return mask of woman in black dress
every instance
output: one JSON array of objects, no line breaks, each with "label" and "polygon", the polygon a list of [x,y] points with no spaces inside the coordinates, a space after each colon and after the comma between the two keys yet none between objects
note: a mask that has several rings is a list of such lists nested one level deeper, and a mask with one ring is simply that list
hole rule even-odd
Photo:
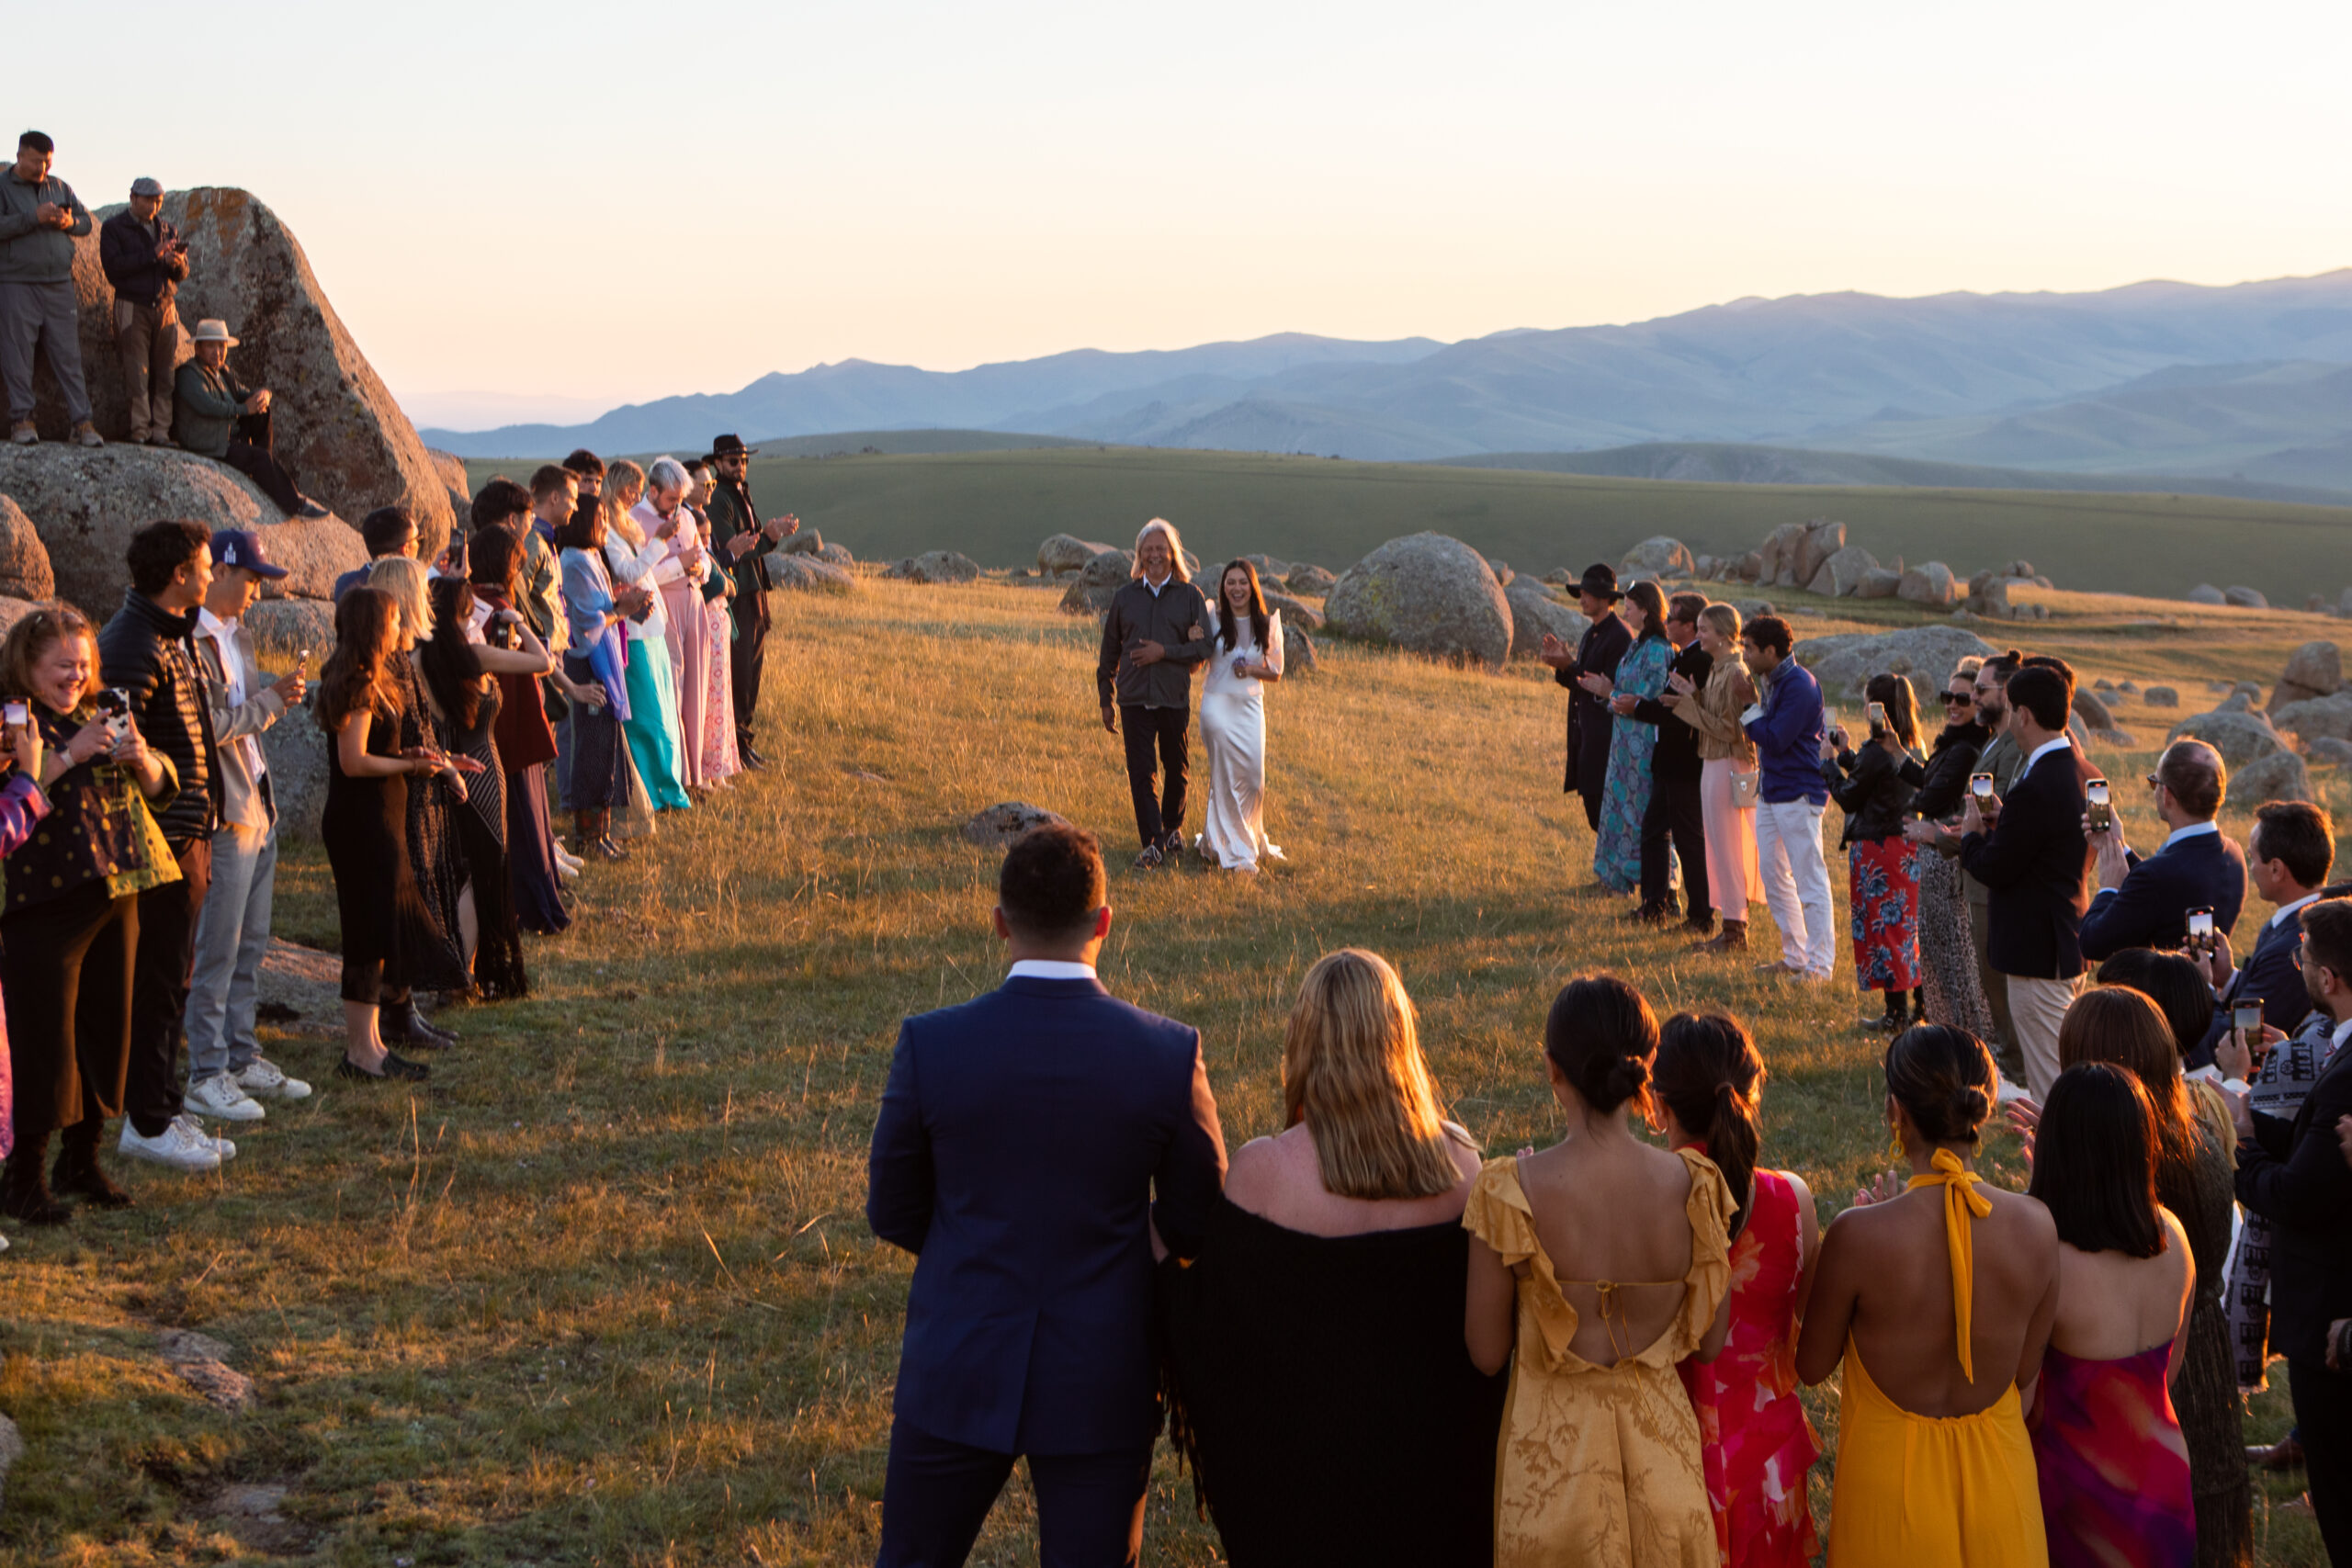
[{"label": "woman in black dress", "polygon": [[409,783],[415,775],[456,777],[456,765],[435,750],[401,745],[405,695],[397,672],[407,666],[399,650],[401,613],[393,597],[370,586],[347,589],[336,605],[336,643],[322,670],[313,714],[328,739],[328,784],[321,831],[334,879],[342,932],[342,995],[346,1028],[346,1050],[337,1076],[361,1081],[428,1077],[428,1068],[389,1051],[379,1032],[379,1006],[387,988],[409,984],[408,964],[421,935],[434,932],[433,918],[423,903],[408,852]]},{"label": "woman in black dress", "polygon": [[1459,1221],[1481,1162],[1466,1133],[1443,1119],[1418,1045],[1412,1005],[1393,968],[1375,954],[1351,948],[1327,955],[1309,970],[1290,1019],[1283,1069],[1287,1128],[1238,1151],[1198,1259],[1163,1263],[1168,1371],[1175,1434],[1234,1568],[1323,1562],[1422,1568],[1484,1568],[1492,1562],[1494,1462],[1507,1375],[1482,1376],[1469,1360],[1464,1333],[1468,1236]]},{"label": "woman in black dress", "polygon": [[[479,772],[479,764],[453,753],[436,722],[417,664],[416,650],[433,636],[434,623],[425,569],[413,558],[385,558],[370,567],[369,585],[390,593],[399,610],[397,651],[388,672],[401,693],[399,747],[403,754],[428,752],[451,757],[455,771],[437,773],[408,789],[406,832],[411,870],[428,924],[415,930],[401,955],[407,988],[469,996],[473,984],[462,938],[462,897],[468,874],[458,835],[458,813],[470,782],[463,775]],[[412,1041],[431,1049],[455,1043],[455,1035],[438,1031],[439,1040],[411,1036]]]},{"label": "woman in black dress", "polygon": [[469,547],[469,576],[477,601],[492,612],[483,634],[490,649],[531,656],[540,671],[502,666],[484,654],[482,660],[495,679],[500,697],[492,732],[504,776],[505,837],[511,895],[520,928],[545,936],[566,930],[571,919],[563,905],[545,774],[558,750],[541,694],[542,671],[551,679],[554,660],[526,618],[510,614],[519,608],[523,547],[513,532],[502,525],[477,530]]}]

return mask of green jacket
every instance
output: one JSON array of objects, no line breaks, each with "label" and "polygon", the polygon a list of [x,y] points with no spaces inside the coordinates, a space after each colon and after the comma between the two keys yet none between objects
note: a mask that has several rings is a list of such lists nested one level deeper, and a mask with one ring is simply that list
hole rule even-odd
[{"label": "green jacket", "polygon": [[[51,176],[35,184],[21,180],[11,164],[0,177],[0,283],[47,283],[71,280],[75,250],[73,238],[92,232],[92,217],[65,182]],[[36,209],[47,201],[70,209],[74,225],[66,231],[37,225]]]},{"label": "green jacket", "polygon": [[179,367],[175,383],[175,407],[172,432],[175,442],[188,451],[217,459],[226,457],[235,421],[252,391],[224,367],[210,372],[193,357]]}]

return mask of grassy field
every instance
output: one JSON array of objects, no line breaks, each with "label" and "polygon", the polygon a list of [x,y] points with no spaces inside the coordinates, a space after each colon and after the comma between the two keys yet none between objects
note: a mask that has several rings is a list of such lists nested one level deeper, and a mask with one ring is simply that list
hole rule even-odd
[{"label": "grassy field", "polygon": [[[1132,839],[1117,750],[1091,712],[1092,624],[1058,615],[1051,593],[999,583],[931,590],[869,580],[850,598],[779,600],[765,719],[782,766],[663,828],[624,865],[591,868],[571,933],[531,944],[532,998],[443,1016],[465,1036],[421,1093],[335,1083],[332,1043],[278,1038],[271,1053],[322,1092],[240,1136],[241,1156],[214,1179],[125,1171],[139,1207],[39,1234],[16,1227],[0,1271],[0,1403],[28,1441],[0,1514],[0,1563],[96,1565],[274,1559],[333,1564],[850,1564],[871,1560],[909,1258],[874,1243],[863,1224],[864,1154],[899,1018],[993,987],[1001,959],[986,929],[997,857],[957,836],[971,812],[1007,798],[1049,806],[1098,830],[1120,860]],[[1387,953],[1417,998],[1434,1072],[1453,1111],[1492,1151],[1558,1135],[1539,1062],[1543,1011],[1565,979],[1602,967],[1627,976],[1662,1010],[1727,1006],[1753,1022],[1768,1059],[1766,1158],[1804,1173],[1830,1215],[1883,1154],[1876,1048],[1848,985],[1791,992],[1626,925],[1589,888],[1589,837],[1557,791],[1561,694],[1527,667],[1490,677],[1344,644],[1270,696],[1272,829],[1290,862],[1263,879],[1116,873],[1104,979],[1119,994],[1200,1027],[1229,1143],[1276,1130],[1282,1019],[1306,964],[1347,942]],[[2206,677],[2268,679],[2316,624],[2295,615],[2216,615],[2158,634],[2137,613],[2065,597],[2034,639],[2096,674],[2172,677],[2195,706]],[[232,1415],[204,1404],[157,1359],[158,1331],[177,1326],[217,1337],[258,1386],[254,1409]],[[1148,1508],[1148,1561],[1207,1565],[1217,1546],[1164,1456]],[[299,847],[280,876],[280,932],[331,946],[335,917],[322,857]],[[2318,1564],[2316,1534],[2273,1486],[2256,1511],[2264,1563]],[[984,1535],[977,1562],[1035,1562],[1031,1509],[1017,1483]],[[2143,772],[2164,722],[2126,704],[2143,750],[2101,758],[2119,779]],[[2285,1430],[2283,1389],[2256,1399],[2250,1440]],[[1988,1162],[1999,1180],[2022,1181],[2017,1144],[1998,1139]],[[286,1489],[266,1515],[235,1512],[254,1487]],[[2152,838],[2138,791],[2120,791],[2130,830]],[[2329,806],[2347,806],[2342,775],[2325,773]],[[1813,1405],[1834,1442],[1834,1395]],[[1828,1464],[1813,1490],[1826,1518]]]},{"label": "grassy field", "polygon": [[[1033,565],[1037,543],[1058,531],[1124,546],[1152,515],[1172,519],[1204,559],[1258,551],[1342,570],[1385,539],[1426,529],[1450,534],[1524,570],[1616,560],[1633,541],[1665,533],[1704,553],[1742,554],[1781,523],[1829,516],[1849,524],[1849,538],[1883,559],[1943,560],[1962,575],[2023,557],[2062,586],[2177,599],[2199,582],[2254,585],[2276,603],[2300,606],[2311,592],[2335,598],[2351,579],[2352,510],[2194,496],[2050,491],[1706,484],[1228,453],[1128,448],[753,460],[753,491],[766,509],[793,511],[865,559],[890,559],[932,548],[958,548],[985,566]],[[469,463],[475,487],[497,471],[527,479],[527,463]]]}]

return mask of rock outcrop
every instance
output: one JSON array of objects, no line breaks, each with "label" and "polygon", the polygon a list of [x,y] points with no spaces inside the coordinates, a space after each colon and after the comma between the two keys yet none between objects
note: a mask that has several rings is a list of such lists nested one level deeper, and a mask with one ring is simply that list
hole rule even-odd
[{"label": "rock outcrop", "polygon": [[1828,597],[1843,597],[1858,593],[1865,576],[1879,570],[1879,562],[1870,552],[1857,546],[1846,546],[1830,556],[1806,585],[1808,592]]},{"label": "rock outcrop", "polygon": [[[453,454],[427,447],[424,454],[446,490],[452,507],[455,525],[461,529],[470,531],[471,486],[464,460]],[[529,477],[526,473],[518,480],[527,487]],[[364,520],[366,513],[362,512],[355,521]]]},{"label": "rock outcrop", "polygon": [[1294,593],[1316,597],[1326,596],[1337,581],[1337,576],[1322,567],[1310,564],[1295,565],[1285,579],[1285,586]]},{"label": "rock outcrop", "polygon": [[1935,608],[1950,607],[1954,599],[1954,584],[1951,571],[1943,562],[1930,561],[1903,572],[1898,583],[1896,596],[1903,601]]},{"label": "rock outcrop", "polygon": [[779,551],[769,554],[771,583],[778,590],[846,594],[855,591],[856,578],[849,569],[810,555],[788,555]]},{"label": "rock outcrop", "polygon": [[1619,564],[1619,577],[1624,581],[1692,577],[1696,570],[1696,564],[1690,551],[1679,540],[1659,535],[1643,541],[1627,552]]},{"label": "rock outcrop", "polygon": [[2325,738],[2352,741],[2352,692],[2341,692],[2328,696],[2305,699],[2282,705],[2274,702],[2270,714],[2272,723],[2278,730],[2298,735],[2304,741],[2307,751],[2314,739]]},{"label": "rock outcrop", "polygon": [[1910,680],[1922,714],[1933,705],[1961,658],[1991,657],[2000,650],[1963,629],[1939,624],[1873,634],[1846,634],[1807,638],[1795,644],[1794,658],[1815,674],[1829,702],[1861,701],[1867,680],[1880,672],[1900,674]]},{"label": "rock outcrop", "polygon": [[34,602],[56,596],[55,581],[49,554],[33,524],[11,496],[0,492],[0,595]]},{"label": "rock outcrop", "polygon": [[2197,739],[2215,747],[2233,773],[2256,761],[2286,750],[2276,729],[2257,713],[2216,710],[2185,718],[2171,729],[2165,744],[2184,739]]},{"label": "rock outcrop", "polygon": [[2259,591],[2245,585],[2233,585],[2223,590],[2223,602],[2230,606],[2250,608],[2268,608],[2268,603],[2266,596]]},{"label": "rock outcrop", "polygon": [[2267,801],[2315,801],[2305,759],[2291,750],[2282,750],[2254,760],[2241,768],[2233,768],[2227,784],[2232,803],[2242,810]]},{"label": "rock outcrop", "polygon": [[1504,592],[1513,619],[1510,659],[1534,659],[1541,653],[1542,638],[1548,633],[1575,648],[1592,623],[1579,610],[1552,597],[1543,587],[1521,578]]},{"label": "rock outcrop", "polygon": [[1325,617],[1330,631],[1362,640],[1378,642],[1440,658],[1471,660],[1499,670],[1511,649],[1512,615],[1502,588],[1483,557],[1460,541],[1431,531],[1386,542],[1344,573],[1325,600]]}]

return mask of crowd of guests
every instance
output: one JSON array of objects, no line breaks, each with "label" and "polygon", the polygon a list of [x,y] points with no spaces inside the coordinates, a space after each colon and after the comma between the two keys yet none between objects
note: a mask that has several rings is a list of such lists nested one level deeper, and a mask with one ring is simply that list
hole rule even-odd
[{"label": "crowd of guests", "polygon": [[[321,829],[337,895],[345,1044],[337,1077],[363,1084],[430,1076],[411,1052],[444,1049],[458,1038],[417,1006],[420,996],[489,1001],[528,993],[524,934],[554,935],[571,923],[563,887],[591,858],[625,859],[621,840],[651,831],[657,812],[681,810],[767,761],[753,742],[766,627],[764,551],[798,528],[790,515],[760,521],[747,481],[749,447],[727,434],[705,458],[606,465],[584,450],[537,470],[528,487],[493,478],[428,566],[414,517],[397,505],[369,514],[360,532],[372,559],[335,583],[334,640],[311,691],[307,649],[286,675],[266,675],[244,617],[267,581],[287,577],[252,532],[160,520],[132,535],[123,606],[102,626],[62,601],[35,607],[0,641],[0,982],[7,1039],[0,1070],[0,1213],[38,1225],[69,1219],[69,1200],[108,1208],[130,1202],[99,1158],[107,1120],[122,1120],[116,1153],[185,1171],[217,1169],[237,1148],[206,1123],[249,1124],[313,1090],[263,1055],[256,1033],[260,967],[270,940],[279,819],[274,783],[259,737],[306,705],[329,765]],[[557,802],[572,813],[571,846],[556,831]]]},{"label": "crowd of guests", "polygon": [[1804,1180],[1770,1165],[1758,1111],[1766,1068],[1743,1023],[1720,1012],[1658,1019],[1636,989],[1606,974],[1576,978],[1554,999],[1535,1062],[1564,1130],[1557,1144],[1487,1158],[1443,1110],[1401,977],[1377,954],[1350,948],[1319,958],[1303,979],[1283,1040],[1282,1128],[1227,1155],[1197,1032],[1112,998],[1094,967],[1114,922],[1092,837],[1057,823],[1016,840],[1001,868],[995,924],[1012,964],[997,991],[903,1023],[870,1153],[868,1217],[876,1236],[915,1254],[882,1508],[881,1563],[961,1563],[1017,1458],[1028,1455],[1044,1562],[1137,1562],[1148,1466],[1163,1417],[1232,1563],[1803,1565],[1825,1548],[1806,1492],[1820,1447],[1797,1390],[1839,1377],[1839,1430],[1825,1547],[1835,1566],[2244,1563],[2251,1560],[2250,1494],[2233,1364],[2233,1210],[2264,1223],[2267,1348],[2288,1359],[2312,1502],[2333,1562],[2352,1547],[2352,1055],[2327,1049],[2352,1031],[2352,897],[2313,897],[2290,917],[2309,1016],[2292,1040],[2270,1026],[2231,1025],[2216,1047],[2222,1071],[2256,1090],[2187,1074],[2211,1025],[2218,957],[2133,945],[2114,951],[2062,1010],[2050,1083],[2009,1106],[2031,1167],[2026,1192],[2001,1190],[1975,1168],[2000,1104],[1994,1053],[1967,1028],[1906,1021],[1882,1057],[1887,1165],[1825,1230]]}]

